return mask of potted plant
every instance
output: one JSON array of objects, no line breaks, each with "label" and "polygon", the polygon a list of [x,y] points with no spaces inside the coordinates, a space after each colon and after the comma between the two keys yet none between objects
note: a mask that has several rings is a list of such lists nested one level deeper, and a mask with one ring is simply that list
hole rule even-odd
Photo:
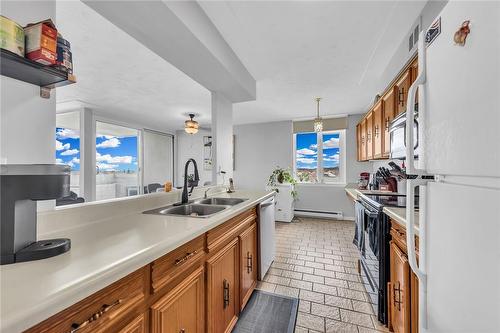
[{"label": "potted plant", "polygon": [[295,186],[297,182],[292,173],[288,168],[282,168],[277,166],[273,171],[268,180],[267,185],[272,188],[277,192],[280,192],[276,185],[287,184],[291,184],[292,188],[291,192],[293,199],[297,199],[297,192]]}]

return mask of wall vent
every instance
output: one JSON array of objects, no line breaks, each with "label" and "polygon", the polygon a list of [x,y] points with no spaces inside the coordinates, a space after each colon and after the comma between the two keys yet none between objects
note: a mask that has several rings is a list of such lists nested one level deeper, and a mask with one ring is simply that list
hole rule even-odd
[{"label": "wall vent", "polygon": [[419,33],[421,29],[421,16],[419,16],[412,26],[411,30],[409,31],[408,38],[408,50],[410,53],[415,49],[416,49],[419,37]]}]

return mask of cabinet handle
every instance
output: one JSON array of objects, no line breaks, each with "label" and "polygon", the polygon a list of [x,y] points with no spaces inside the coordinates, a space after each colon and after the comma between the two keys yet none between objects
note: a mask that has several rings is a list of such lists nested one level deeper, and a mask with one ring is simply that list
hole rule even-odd
[{"label": "cabinet handle", "polygon": [[404,106],[404,87],[402,87],[399,89],[398,96],[399,104],[402,106]]},{"label": "cabinet handle", "polygon": [[224,310],[228,305],[229,307],[229,301],[230,297],[229,292],[229,283],[225,278],[223,281],[223,304]]},{"label": "cabinet handle", "polygon": [[188,260],[196,254],[197,254],[197,251],[193,251],[193,252],[188,253],[183,257],[175,260],[175,266],[181,265],[182,264]]},{"label": "cabinet handle", "polygon": [[390,121],[388,116],[385,121],[385,129],[388,133],[389,129],[389,125]]},{"label": "cabinet handle", "polygon": [[365,138],[363,135],[361,138],[361,142],[364,146],[365,142]]},{"label": "cabinet handle", "polygon": [[114,302],[110,304],[104,304],[98,311],[91,315],[88,319],[83,322],[79,324],[74,322],[71,326],[71,330],[68,332],[70,333],[74,333],[85,327],[91,323],[98,320],[100,318],[113,307],[122,303],[122,299],[119,299]]},{"label": "cabinet handle", "polygon": [[368,132],[367,135],[367,143],[370,143],[371,141],[371,132]]},{"label": "cabinet handle", "polygon": [[178,332],[181,333],[185,333],[185,329],[183,328]]},{"label": "cabinet handle", "polygon": [[253,263],[252,256],[249,251],[248,253],[247,251],[247,273],[249,273],[253,271]]},{"label": "cabinet handle", "polygon": [[375,138],[378,138],[379,134],[379,126],[377,125],[375,125],[374,132]]},{"label": "cabinet handle", "polygon": [[[397,286],[396,288],[396,283],[393,284],[393,298],[394,302],[397,306],[398,307],[398,311],[401,311],[401,302],[402,304],[401,297],[401,293],[400,284],[401,283],[397,282]],[[396,290],[398,293],[398,297],[396,300]]]}]

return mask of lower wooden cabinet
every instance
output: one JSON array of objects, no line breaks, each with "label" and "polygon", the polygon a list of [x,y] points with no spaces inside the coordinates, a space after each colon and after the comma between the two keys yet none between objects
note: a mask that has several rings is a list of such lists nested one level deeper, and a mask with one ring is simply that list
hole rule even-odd
[{"label": "lower wooden cabinet", "polygon": [[397,333],[410,333],[410,280],[410,270],[408,261],[406,256],[392,240],[390,243],[390,265],[391,269],[389,286],[391,299],[389,301],[389,309],[393,331]]},{"label": "lower wooden cabinet", "polygon": [[253,207],[173,250],[138,270],[25,331],[31,333],[66,333],[70,332],[91,333],[224,333],[232,330],[238,319],[239,312],[243,309],[256,285],[258,264],[257,241],[257,208]]},{"label": "lower wooden cabinet", "polygon": [[212,256],[207,262],[207,313],[208,327],[207,331],[210,333],[217,333],[230,332],[234,326],[238,318],[239,308],[239,259],[238,238],[236,238]]},{"label": "lower wooden cabinet", "polygon": [[204,333],[204,270],[201,266],[193,272],[178,285],[154,304],[151,307],[152,329],[152,333]]},{"label": "lower wooden cabinet", "polygon": [[254,223],[244,232],[239,236],[240,254],[240,289],[241,309],[244,308],[252,293],[257,283],[257,230],[256,223]]},{"label": "lower wooden cabinet", "polygon": [[145,333],[146,331],[146,325],[145,318],[144,314],[142,314],[136,318],[122,329],[118,332],[121,333]]}]

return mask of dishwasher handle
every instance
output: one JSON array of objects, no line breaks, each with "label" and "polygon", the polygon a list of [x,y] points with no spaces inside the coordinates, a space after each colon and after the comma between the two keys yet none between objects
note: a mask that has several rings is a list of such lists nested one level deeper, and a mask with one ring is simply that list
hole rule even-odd
[{"label": "dishwasher handle", "polygon": [[273,198],[272,200],[270,200],[266,202],[264,202],[260,204],[260,208],[264,208],[272,205],[275,205],[276,203]]}]

